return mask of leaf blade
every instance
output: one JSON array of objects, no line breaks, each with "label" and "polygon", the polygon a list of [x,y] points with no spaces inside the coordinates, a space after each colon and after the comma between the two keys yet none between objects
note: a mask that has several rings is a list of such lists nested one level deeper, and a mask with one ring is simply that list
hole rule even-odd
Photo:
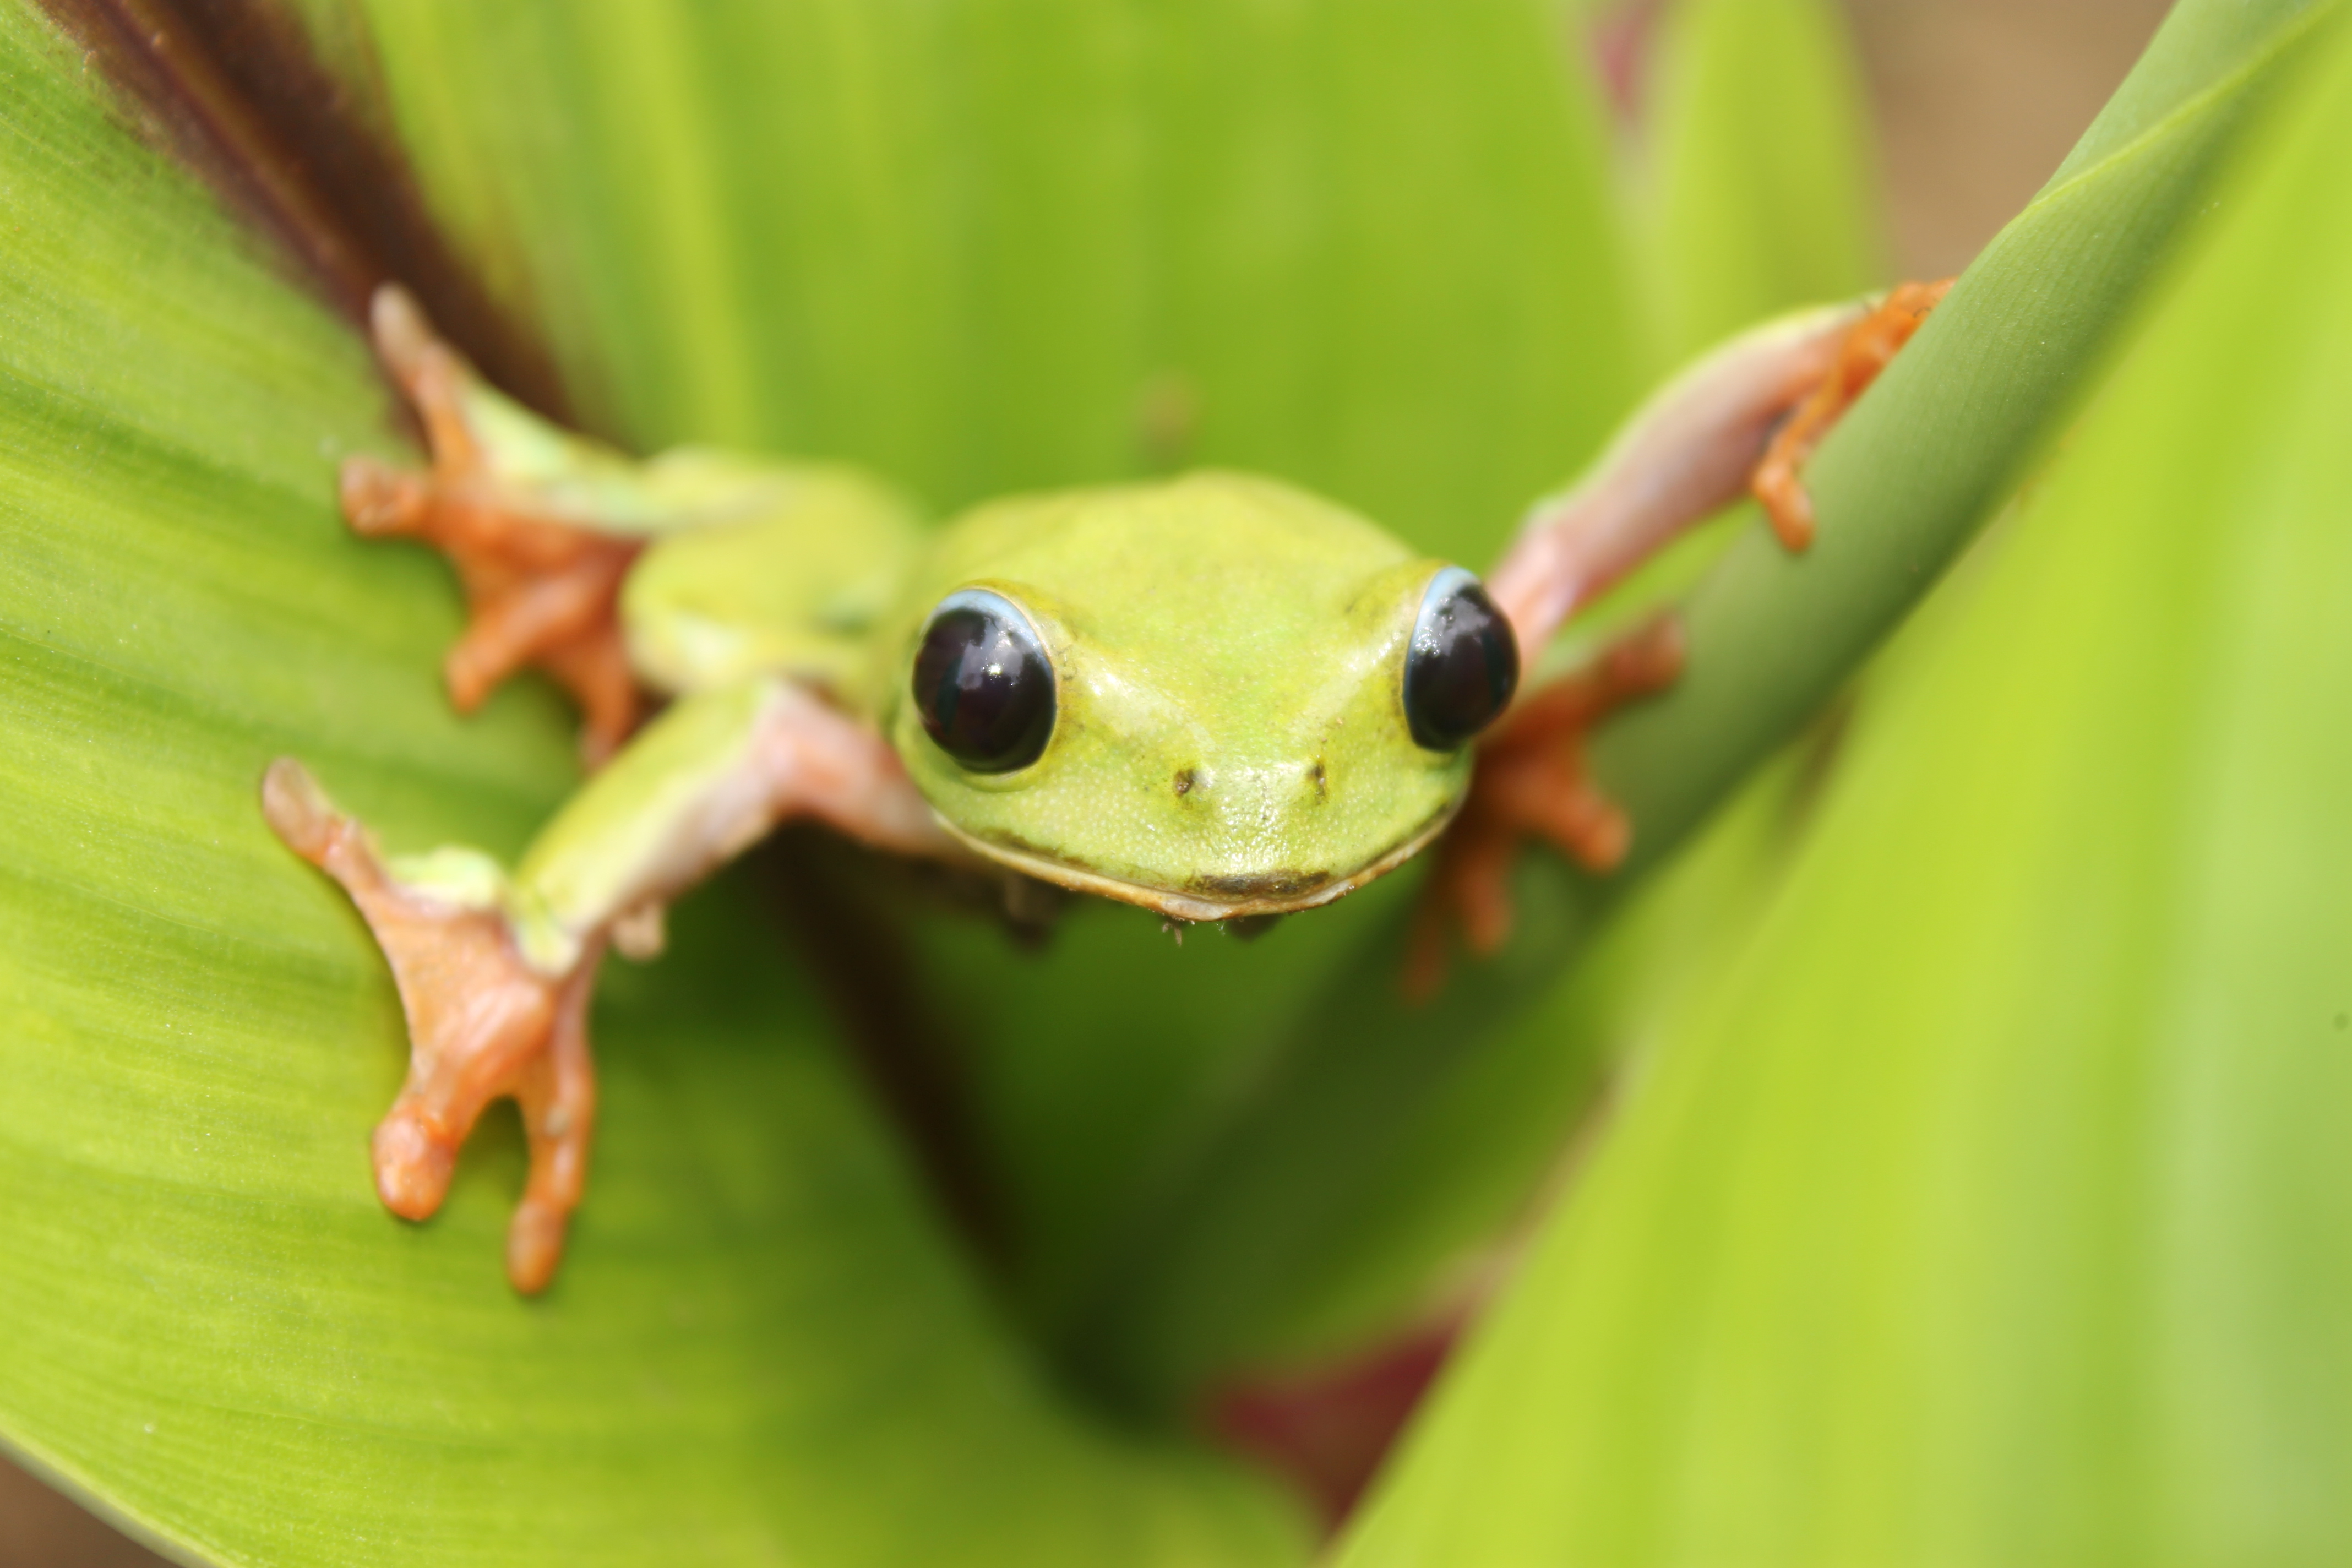
[{"label": "leaf blade", "polygon": [[593,1194],[556,1289],[528,1303],[502,1285],[499,1259],[521,1157],[510,1121],[476,1136],[444,1214],[415,1227],[383,1214],[368,1180],[367,1132],[397,1086],[405,1047],[398,1005],[373,945],[340,894],[281,848],[261,825],[256,787],[272,754],[299,752],[402,847],[461,837],[510,852],[573,780],[569,720],[543,690],[509,691],[468,722],[449,712],[434,671],[457,617],[444,571],[419,552],[361,543],[334,515],[334,459],[390,447],[388,396],[355,335],[284,282],[193,181],[137,143],[95,97],[79,54],[25,9],[0,10],[0,707],[12,830],[0,844],[0,1432],[10,1446],[181,1554],[219,1562],[766,1561],[1295,1562],[1305,1549],[1298,1520],[1265,1485],[1184,1446],[1108,1434],[1072,1409],[1029,1362],[979,1290],[833,1045],[812,993],[740,884],[714,887],[679,910],[680,958],[611,978],[595,1015],[604,1100]]},{"label": "leaf blade", "polygon": [[1556,1220],[1528,1274],[1339,1560],[1398,1563],[1439,1542],[1452,1562],[2324,1561],[2352,1534],[2342,1479],[2352,1460],[2352,1355],[2336,1307],[2351,1277],[2335,1106],[2342,1104],[2347,746],[2327,711],[2352,665],[2337,600],[2352,571],[2341,521],[2352,318],[2332,284],[2352,254],[2340,170],[2352,139],[2352,37],[2339,27],[2207,237],[2050,479],[1906,635],[1780,909],[1669,1051],[1591,1184]]}]

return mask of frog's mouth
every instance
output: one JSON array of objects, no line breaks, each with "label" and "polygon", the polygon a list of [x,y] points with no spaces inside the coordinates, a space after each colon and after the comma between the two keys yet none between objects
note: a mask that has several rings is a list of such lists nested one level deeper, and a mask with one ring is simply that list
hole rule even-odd
[{"label": "frog's mouth", "polygon": [[958,841],[985,858],[1048,883],[1156,910],[1171,919],[1203,922],[1297,912],[1332,902],[1409,861],[1446,829],[1462,802],[1451,801],[1394,847],[1353,872],[1338,873],[1277,868],[1256,874],[1194,878],[1180,888],[1167,888],[1119,879],[1043,853],[1031,845],[981,838],[940,817],[940,826]]}]

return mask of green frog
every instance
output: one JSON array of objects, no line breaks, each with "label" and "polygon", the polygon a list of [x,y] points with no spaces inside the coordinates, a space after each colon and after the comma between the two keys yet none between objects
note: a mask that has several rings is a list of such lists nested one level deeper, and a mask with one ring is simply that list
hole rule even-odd
[{"label": "green frog", "polygon": [[376,348],[425,427],[432,467],[421,474],[356,458],[342,470],[342,510],[362,535],[426,539],[456,563],[471,614],[444,672],[461,710],[522,668],[542,669],[579,701],[590,776],[511,868],[466,847],[393,858],[291,759],[271,764],[261,795],[274,831],[350,892],[392,964],[412,1038],[409,1077],[373,1141],[378,1193],[402,1216],[433,1214],[480,1111],[502,1096],[520,1104],[531,1164],[507,1243],[509,1280],[526,1293],[550,1283],[583,1186],[595,1110],[588,1004],[602,958],[658,952],[666,905],[786,818],[814,818],[871,846],[1144,906],[1179,922],[1258,920],[1328,903],[1444,841],[1416,992],[1433,992],[1451,925],[1487,949],[1509,928],[1503,874],[1525,837],[1543,837],[1597,869],[1623,854],[1629,825],[1581,773],[1579,738],[1609,708],[1672,679],[1681,655],[1670,621],[1644,630],[1596,666],[1515,706],[1525,662],[1573,613],[1664,543],[1753,484],[1793,544],[1808,524],[1796,465],[1934,301],[1913,291],[1801,314],[1753,330],[1697,363],[1640,411],[1580,484],[1538,504],[1491,577],[1423,555],[1347,508],[1272,478],[1222,472],[1003,499],[935,527],[888,481],[856,468],[687,447],[639,461],[544,422],[486,384],[399,289],[382,289],[372,310]]}]

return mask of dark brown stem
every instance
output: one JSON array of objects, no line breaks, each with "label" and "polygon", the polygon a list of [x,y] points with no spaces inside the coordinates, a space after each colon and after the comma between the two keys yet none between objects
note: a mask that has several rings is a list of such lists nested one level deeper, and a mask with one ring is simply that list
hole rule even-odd
[{"label": "dark brown stem", "polygon": [[400,281],[418,298],[440,329],[502,388],[549,417],[568,422],[566,400],[547,350],[524,323],[500,311],[431,217],[405,158],[381,128],[390,122],[377,83],[341,81],[319,61],[299,20],[266,0],[42,0],[48,15],[103,70],[141,133],[199,174],[241,217],[271,238],[308,284],[356,322],[364,322],[372,292],[383,281]]}]

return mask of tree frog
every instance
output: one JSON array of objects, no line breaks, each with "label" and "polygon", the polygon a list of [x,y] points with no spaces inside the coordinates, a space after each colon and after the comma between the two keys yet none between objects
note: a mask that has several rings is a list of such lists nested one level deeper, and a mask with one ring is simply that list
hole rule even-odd
[{"label": "tree frog", "polygon": [[[1628,828],[1576,763],[1581,731],[1612,705],[1672,679],[1680,655],[1670,627],[1640,635],[1589,670],[1512,709],[1523,663],[1581,605],[1675,534],[1755,482],[1790,542],[1808,522],[1795,465],[1934,302],[1916,289],[1775,321],[1717,350],[1640,411],[1581,484],[1539,504],[1486,584],[1458,564],[1425,557],[1347,508],[1273,479],[1223,472],[997,500],[932,529],[888,482],[856,468],[683,448],[640,462],[545,423],[484,384],[398,288],[384,288],[371,312],[376,348],[425,427],[432,468],[421,475],[354,458],[341,474],[342,510],[361,535],[423,537],[452,557],[471,610],[444,673],[461,710],[523,667],[542,668],[579,700],[592,775],[509,869],[466,847],[390,859],[291,758],[267,770],[262,807],[278,836],[349,891],[391,963],[412,1038],[408,1079],[373,1139],[378,1193],[394,1213],[422,1219],[441,1204],[461,1144],[490,1100],[520,1101],[531,1163],[506,1248],[509,1280],[526,1293],[550,1283],[583,1185],[595,1100],[586,1025],[593,977],[607,948],[650,957],[667,902],[787,817],[813,817],[883,849],[992,868],[1195,921],[1282,914],[1329,902],[1446,837],[1419,986],[1431,989],[1450,922],[1487,948],[1508,929],[1502,876],[1523,837],[1543,837],[1596,868],[1622,855]],[[648,695],[667,705],[639,729]]]}]

